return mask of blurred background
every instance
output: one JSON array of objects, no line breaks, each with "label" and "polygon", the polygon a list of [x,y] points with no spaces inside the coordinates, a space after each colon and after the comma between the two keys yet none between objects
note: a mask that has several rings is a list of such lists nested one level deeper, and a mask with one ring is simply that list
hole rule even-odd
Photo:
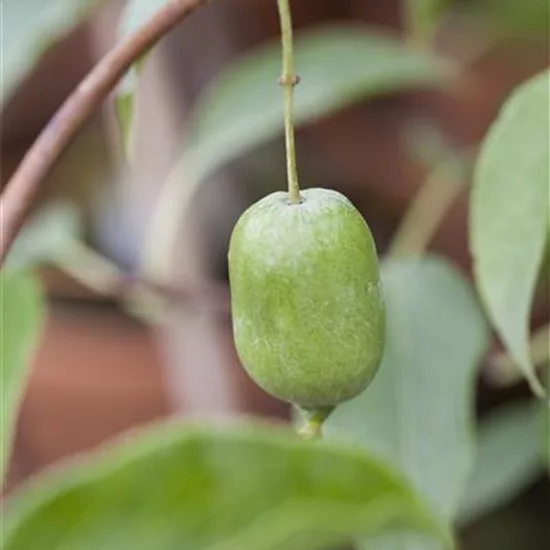
[{"label": "blurred background", "polygon": [[[288,420],[290,411],[253,385],[240,367],[232,342],[228,302],[226,252],[230,232],[241,211],[264,194],[286,187],[283,139],[268,142],[210,174],[193,198],[191,213],[178,230],[177,252],[170,265],[172,285],[162,290],[170,312],[154,325],[126,306],[127,287],[140,264],[145,232],[158,194],[185,142],[189,115],[214,77],[245,52],[278,38],[279,29],[274,0],[230,0],[213,3],[176,28],[153,53],[139,85],[133,169],[121,169],[121,152],[112,103],[100,109],[64,155],[43,187],[36,209],[61,204],[75,212],[87,249],[81,262],[65,269],[49,265],[39,268],[49,294],[49,319],[35,360],[31,382],[22,407],[7,491],[57,460],[94,447],[126,429],[166,415],[204,416],[254,414]],[[519,2],[475,0],[460,2],[444,20],[435,40],[436,50],[461,66],[445,89],[415,89],[356,102],[298,130],[297,145],[302,186],[333,187],[348,195],[369,221],[381,254],[385,251],[403,215],[441,150],[475,151],[507,94],[519,83],[549,65],[548,23],[539,14],[540,1],[526,2],[524,10],[510,9]],[[3,185],[49,118],[97,60],[115,44],[122,2],[110,1],[61,39],[43,58],[2,109],[1,180]],[[540,476],[509,504],[472,523],[462,532],[464,548],[474,550],[492,548],[542,550],[550,540],[548,523],[549,483]],[[292,3],[296,34],[322,24],[369,25],[399,36],[402,32],[402,5],[396,0],[300,0]],[[468,273],[471,267],[467,237],[467,188],[459,194],[429,248],[450,258]],[[480,374],[477,397],[480,416],[506,400],[529,394],[522,382],[494,389]],[[534,311],[534,326],[548,319],[547,294],[543,293]],[[110,279],[115,265],[127,278],[110,285],[84,284]]]}]

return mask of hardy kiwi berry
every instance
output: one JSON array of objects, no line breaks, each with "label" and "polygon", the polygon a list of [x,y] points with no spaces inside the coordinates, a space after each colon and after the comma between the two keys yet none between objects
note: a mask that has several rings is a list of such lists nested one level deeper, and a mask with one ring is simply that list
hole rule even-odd
[{"label": "hardy kiwi berry", "polygon": [[275,192],[251,206],[239,219],[232,233],[229,249],[229,270],[232,304],[233,331],[237,351],[245,369],[256,383],[273,396],[305,408],[333,406],[362,392],[376,374],[383,353],[385,324],[385,315],[376,249],[370,230],[362,216],[345,196],[333,190],[315,188],[301,191],[301,203],[290,203],[286,192]]}]

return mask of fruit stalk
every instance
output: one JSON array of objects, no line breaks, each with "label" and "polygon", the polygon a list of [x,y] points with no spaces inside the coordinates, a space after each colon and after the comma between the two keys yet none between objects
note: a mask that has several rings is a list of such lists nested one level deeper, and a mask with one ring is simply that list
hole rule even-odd
[{"label": "fruit stalk", "polygon": [[283,64],[282,73],[279,82],[283,87],[284,91],[285,125],[285,139],[286,149],[288,193],[290,202],[296,204],[301,202],[296,162],[294,127],[293,113],[294,105],[294,88],[299,81],[299,77],[294,73],[293,45],[292,22],[290,8],[288,0],[278,0],[278,8],[280,20]]},{"label": "fruit stalk", "polygon": [[304,408],[297,406],[297,410],[299,417],[297,424],[297,433],[305,439],[319,439],[322,435],[322,425],[327,418],[334,409],[333,407]]}]

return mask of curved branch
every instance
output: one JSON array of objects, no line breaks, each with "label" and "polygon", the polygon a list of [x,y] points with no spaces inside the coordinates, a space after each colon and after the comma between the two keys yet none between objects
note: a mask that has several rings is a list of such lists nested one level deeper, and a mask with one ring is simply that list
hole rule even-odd
[{"label": "curved branch", "polygon": [[0,265],[2,265],[8,252],[20,229],[41,184],[52,168],[59,157],[98,106],[106,97],[135,61],[139,58],[173,28],[200,6],[211,0],[171,0],[166,3],[144,26],[114,48],[95,66],[59,109],[27,152],[16,171],[9,181],[0,198]]}]

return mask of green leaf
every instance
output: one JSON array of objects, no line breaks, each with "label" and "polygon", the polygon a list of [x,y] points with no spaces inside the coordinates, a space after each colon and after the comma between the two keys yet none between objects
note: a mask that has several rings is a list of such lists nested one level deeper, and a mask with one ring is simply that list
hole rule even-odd
[{"label": "green leaf", "polygon": [[[148,54],[144,54],[136,61],[122,79],[117,87],[115,99],[116,112],[126,152],[128,158],[132,157],[132,148],[133,128],[135,112],[135,95],[140,75],[144,69]],[[163,7],[171,0],[127,0],[121,17],[119,29],[119,41],[125,39],[143,26]]]},{"label": "green leaf", "polygon": [[490,318],[503,342],[537,395],[544,395],[544,390],[535,373],[528,347],[530,312],[538,276],[542,263],[548,231],[549,212],[548,208],[550,153],[550,144],[548,118],[549,90],[549,72],[545,71],[519,87],[508,101],[486,137],[475,169],[473,190],[471,196],[471,242],[477,286]]},{"label": "green leaf", "polygon": [[540,420],[540,408],[529,401],[501,407],[480,424],[478,456],[463,499],[458,518],[461,524],[468,523],[496,508],[516,495],[529,483],[533,481],[543,470],[543,461],[541,445],[542,426]]},{"label": "green leaf", "polygon": [[550,411],[547,410],[544,416],[544,422],[545,428],[543,436],[543,443],[545,451],[546,464],[550,473]]},{"label": "green leaf", "polygon": [[27,273],[2,270],[0,278],[0,378],[0,485],[4,478],[11,451],[14,430],[18,409],[28,376],[28,368],[42,324],[44,316],[44,307],[42,294],[35,278]]},{"label": "green leaf", "polygon": [[125,152],[128,159],[132,157],[133,140],[134,107],[134,96],[136,84],[135,81],[137,78],[139,69],[134,65],[128,74],[121,80],[116,92],[115,103],[116,115]]},{"label": "green leaf", "polygon": [[[250,52],[231,64],[212,82],[195,109],[189,125],[188,148],[162,188],[145,245],[145,270],[159,277],[166,276],[162,263],[173,257],[172,248],[195,191],[202,181],[226,163],[283,133],[284,121],[283,93],[276,81],[281,72],[281,52],[279,42],[274,42]],[[448,64],[425,53],[408,49],[397,39],[373,30],[358,27],[325,26],[311,31],[298,33],[295,42],[295,67],[302,79],[295,91],[295,122],[299,125],[317,120],[345,107],[369,98],[413,89],[443,86],[453,71]]]},{"label": "green leaf", "polygon": [[[387,311],[387,331],[386,348],[380,371],[369,388],[358,397],[337,407],[325,423],[324,432],[329,439],[355,442],[383,459],[405,475],[438,514],[450,523],[455,515],[469,470],[473,452],[472,429],[473,394],[476,368],[488,344],[487,328],[471,288],[449,264],[440,259],[428,258],[416,260],[390,261],[383,265],[382,277]],[[410,537],[386,540],[368,548],[390,548],[394,550],[428,547]]]},{"label": "green leaf", "polygon": [[407,30],[411,35],[411,39],[422,42],[428,42],[432,40],[437,31],[437,28],[441,18],[445,12],[454,2],[454,0],[407,0],[405,5],[407,24]]},{"label": "green leaf", "polygon": [[[449,67],[440,60],[423,53],[406,49],[397,39],[379,32],[352,27],[334,27],[328,26],[299,34],[295,41],[295,66],[302,79],[295,92],[295,122],[299,124],[316,120],[332,112],[369,97],[418,88],[441,86],[450,72]],[[282,92],[276,81],[281,71],[281,58],[280,43],[274,42],[251,52],[229,66],[210,86],[195,109],[189,137],[192,149],[201,160],[201,165],[210,172],[226,162],[280,134],[283,130],[284,114]]]},{"label": "green leaf", "polygon": [[82,229],[80,215],[75,205],[67,202],[55,202],[39,211],[22,230],[18,235],[13,247],[8,257],[8,265],[13,268],[32,267],[45,262],[62,258],[70,252],[75,242],[80,240],[80,236]]},{"label": "green leaf", "polygon": [[3,106],[10,99],[17,87],[34,68],[48,48],[79,24],[101,0],[5,0],[2,4],[2,75],[0,87]]},{"label": "green leaf", "polygon": [[205,427],[157,426],[146,434],[102,453],[85,463],[36,482],[8,509],[4,521],[4,550],[33,550],[37,548],[83,550],[102,548],[213,550],[305,549],[324,547],[326,542],[342,541],[359,531],[371,535],[387,529],[411,528],[430,533],[449,543],[448,533],[438,525],[408,487],[385,466],[361,452],[327,444],[304,441],[291,432],[266,425],[241,425],[230,427]]},{"label": "green leaf", "polygon": [[532,37],[535,32],[542,37],[546,36],[550,27],[550,3],[546,0],[524,0],[520,3],[516,0],[476,0],[470,8],[474,15],[483,19],[502,34],[516,36]]},{"label": "green leaf", "polygon": [[[131,156],[134,114],[134,98],[140,74],[144,70],[147,54],[134,63],[117,87],[115,101],[117,116],[128,158]],[[170,0],[127,0],[120,20],[119,33],[119,39],[122,41],[140,28],[160,10]]]}]

